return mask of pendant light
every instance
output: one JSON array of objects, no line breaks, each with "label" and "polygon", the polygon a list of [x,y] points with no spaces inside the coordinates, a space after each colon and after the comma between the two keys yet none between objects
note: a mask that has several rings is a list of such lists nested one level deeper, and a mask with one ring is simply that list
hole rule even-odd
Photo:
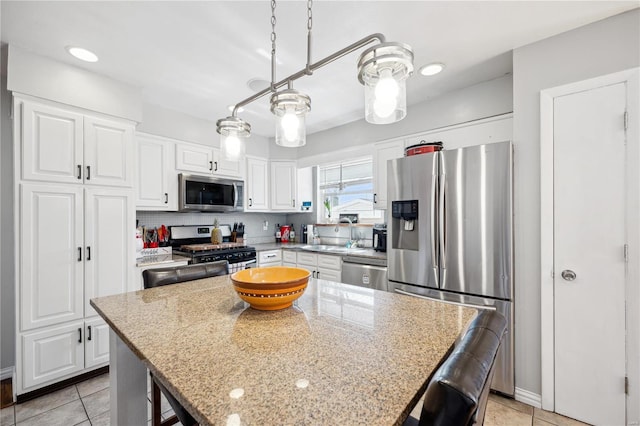
[{"label": "pendant light", "polygon": [[[236,104],[231,116],[217,121],[217,131],[221,136],[221,144],[224,157],[230,159],[244,156],[244,139],[250,136],[251,126],[236,115],[240,108],[270,93],[270,110],[276,117],[275,141],[277,145],[287,147],[299,147],[306,144],[306,131],[305,127],[306,115],[311,109],[310,96],[293,89],[293,82],[304,76],[310,76],[316,70],[373,42],[379,43],[361,53],[358,62],[358,80],[364,85],[365,99],[365,118],[368,122],[376,124],[389,124],[403,119],[407,114],[406,99],[406,80],[413,72],[413,53],[410,46],[400,43],[386,42],[384,35],[376,32],[334,53],[315,63],[311,63],[312,0],[307,0],[307,63],[305,68],[279,81],[275,81],[276,48],[275,17],[276,0],[271,0],[272,47],[271,52],[271,84],[266,88]],[[286,89],[278,90],[287,85]]]}]

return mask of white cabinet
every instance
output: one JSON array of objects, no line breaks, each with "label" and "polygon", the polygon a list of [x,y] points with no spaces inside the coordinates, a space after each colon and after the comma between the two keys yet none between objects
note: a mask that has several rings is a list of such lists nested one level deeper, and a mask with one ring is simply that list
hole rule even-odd
[{"label": "white cabinet", "polygon": [[373,149],[373,175],[374,197],[374,209],[387,209],[387,161],[391,159],[401,158],[404,154],[404,144],[403,140],[395,140],[391,141],[374,144]]},{"label": "white cabinet", "polygon": [[282,263],[282,250],[278,249],[274,249],[276,250],[271,250],[261,251],[257,253],[257,261],[258,267],[276,266],[280,266]]},{"label": "white cabinet", "polygon": [[247,168],[246,190],[245,211],[268,211],[269,207],[269,177],[268,160],[255,157],[247,157]]},{"label": "white cabinet", "polygon": [[85,368],[88,368],[105,364],[109,362],[109,325],[100,317],[85,321],[85,332],[84,339],[85,343],[84,347],[85,351],[84,356]]},{"label": "white cabinet", "polygon": [[270,167],[271,185],[271,202],[270,209],[276,211],[296,211],[296,202],[297,188],[296,184],[297,172],[295,161],[271,161]]},{"label": "white cabinet", "polygon": [[133,123],[101,118],[79,113],[62,107],[22,100],[16,96],[16,108],[21,108],[21,154],[21,179],[66,183],[88,183],[96,185],[131,187],[133,183]]},{"label": "white cabinet", "polygon": [[181,171],[219,176],[238,178],[242,179],[244,175],[243,161],[233,161],[227,160],[222,157],[220,149],[198,144],[184,142],[176,143],[176,169]]},{"label": "white cabinet", "polygon": [[328,255],[304,252],[298,252],[296,259],[298,267],[306,269],[312,273],[312,277],[337,282],[341,282],[341,274],[342,260],[340,256]]},{"label": "white cabinet", "polygon": [[145,134],[137,133],[136,138],[137,165],[136,188],[136,210],[150,210],[177,211],[178,205],[178,179],[175,167],[175,142],[167,139]]},{"label": "white cabinet", "polygon": [[296,253],[295,251],[287,250],[282,250],[282,265],[285,266],[295,267],[296,266],[297,258]]}]

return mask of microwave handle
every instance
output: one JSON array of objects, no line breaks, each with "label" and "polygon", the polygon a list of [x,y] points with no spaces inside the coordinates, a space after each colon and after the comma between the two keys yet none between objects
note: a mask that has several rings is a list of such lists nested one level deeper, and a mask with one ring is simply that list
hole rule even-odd
[{"label": "microwave handle", "polygon": [[238,184],[234,183],[233,184],[234,192],[233,190],[234,196],[234,202],[233,204],[234,208],[237,208],[238,200],[238,190],[237,185]]}]

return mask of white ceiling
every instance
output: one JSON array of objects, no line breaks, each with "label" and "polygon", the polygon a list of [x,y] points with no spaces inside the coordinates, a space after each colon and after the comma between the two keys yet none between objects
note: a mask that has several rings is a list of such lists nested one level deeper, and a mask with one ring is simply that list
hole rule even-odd
[{"label": "white ceiling", "polygon": [[[226,107],[254,94],[246,83],[253,78],[270,80],[270,1],[151,1],[105,2],[13,1],[0,2],[2,41],[54,59],[87,69],[141,87],[144,101],[212,121],[230,114]],[[313,5],[313,32],[312,63],[372,33],[383,33],[388,40],[411,44],[415,54],[415,68],[433,61],[446,62],[445,72],[430,78],[415,75],[408,80],[408,103],[413,104],[456,89],[501,76],[512,71],[510,50],[639,6],[639,1],[512,1],[500,2],[478,1],[316,1]],[[312,96],[312,110],[307,119],[308,134],[362,118],[364,114],[362,88],[355,75],[359,50],[295,82],[294,87]],[[306,61],[306,1],[279,1],[276,9],[277,27],[278,80],[303,68]],[[254,133],[272,137],[274,125],[266,97],[248,106],[240,116],[251,123]],[[101,59],[96,64],[84,63],[68,55],[64,48],[69,45],[85,47],[95,52]]]}]

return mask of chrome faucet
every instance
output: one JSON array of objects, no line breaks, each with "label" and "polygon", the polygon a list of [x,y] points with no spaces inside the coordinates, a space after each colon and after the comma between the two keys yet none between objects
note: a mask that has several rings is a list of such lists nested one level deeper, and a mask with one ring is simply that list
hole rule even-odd
[{"label": "chrome faucet", "polygon": [[334,232],[339,232],[339,224],[345,221],[349,222],[349,240],[347,243],[347,247],[352,247],[356,246],[357,242],[353,240],[353,224],[352,220],[346,217],[341,217],[335,227]]}]

